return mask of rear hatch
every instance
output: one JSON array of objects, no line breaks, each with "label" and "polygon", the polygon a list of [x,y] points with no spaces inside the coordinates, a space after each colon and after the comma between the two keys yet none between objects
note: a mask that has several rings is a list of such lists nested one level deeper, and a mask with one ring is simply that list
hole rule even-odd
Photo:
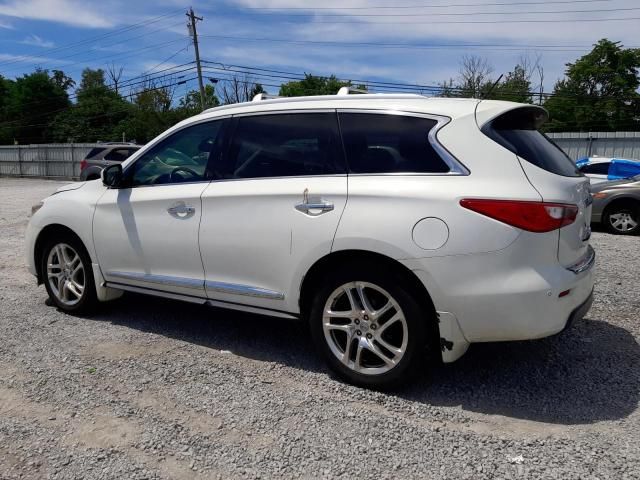
[{"label": "rear hatch", "polygon": [[542,201],[573,205],[577,206],[578,211],[574,222],[559,229],[558,238],[558,261],[565,266],[573,265],[586,255],[590,236],[591,200],[589,179],[580,172],[573,161],[551,140],[538,129],[547,119],[547,112],[539,106],[520,106],[502,113],[480,126],[483,132],[495,141],[515,154],[529,182],[539,193]]}]

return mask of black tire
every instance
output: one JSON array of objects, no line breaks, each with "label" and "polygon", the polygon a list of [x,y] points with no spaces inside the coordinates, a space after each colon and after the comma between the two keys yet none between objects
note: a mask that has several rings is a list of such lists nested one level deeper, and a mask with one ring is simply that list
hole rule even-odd
[{"label": "black tire", "polygon": [[[377,389],[388,389],[408,383],[417,372],[428,368],[427,346],[428,342],[428,322],[433,321],[432,314],[425,311],[411,294],[405,279],[387,270],[382,273],[362,265],[351,267],[327,274],[312,302],[309,318],[311,333],[315,346],[330,368],[338,377],[349,383],[363,387]],[[406,322],[407,340],[406,347],[397,364],[385,372],[377,374],[366,374],[358,372],[344,364],[336,355],[330,345],[331,339],[327,339],[323,323],[325,305],[340,287],[351,282],[365,282],[380,288],[390,295],[399,306]],[[372,324],[367,322],[366,330],[375,335]],[[344,342],[346,351],[347,333],[344,333]],[[383,324],[380,324],[378,334],[384,330]],[[365,324],[364,320],[360,320],[359,328]],[[356,349],[359,341],[356,336]],[[374,337],[370,342],[375,343]]]},{"label": "black tire", "polygon": [[[69,234],[63,234],[51,238],[46,241],[41,252],[40,261],[42,275],[42,279],[45,285],[51,303],[59,309],[67,313],[80,314],[87,314],[94,310],[98,303],[96,292],[95,282],[92,269],[92,264],[89,255],[81,241],[76,236]],[[48,260],[50,252],[59,244],[65,244],[72,248],[77,253],[83,268],[82,277],[84,284],[84,288],[77,302],[70,304],[65,304],[55,293],[48,276]]]},{"label": "black tire", "polygon": [[[622,235],[636,235],[640,234],[640,203],[631,201],[619,201],[606,208],[602,222],[607,231],[613,234]],[[635,227],[628,229],[625,228],[625,223],[619,225],[618,227],[614,226],[615,221],[612,217],[616,215],[626,215],[636,224]]]}]

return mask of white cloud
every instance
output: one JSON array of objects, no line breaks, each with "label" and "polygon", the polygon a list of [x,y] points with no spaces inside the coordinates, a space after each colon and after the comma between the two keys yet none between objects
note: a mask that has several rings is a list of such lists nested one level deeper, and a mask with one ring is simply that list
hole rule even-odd
[{"label": "white cloud", "polygon": [[114,22],[110,20],[108,16],[94,9],[89,1],[73,0],[10,0],[0,4],[0,15],[28,19],[50,21],[76,26],[92,28],[105,28],[113,26]]},{"label": "white cloud", "polygon": [[46,48],[50,48],[54,46],[54,42],[42,39],[42,38],[34,34],[28,36],[23,40],[20,43],[27,45],[36,46]]}]

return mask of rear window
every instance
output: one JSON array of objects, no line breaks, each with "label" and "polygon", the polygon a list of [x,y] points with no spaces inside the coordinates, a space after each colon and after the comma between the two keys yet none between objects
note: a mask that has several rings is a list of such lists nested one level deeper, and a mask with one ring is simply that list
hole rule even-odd
[{"label": "rear window", "polygon": [[541,109],[534,107],[523,107],[503,114],[490,122],[482,128],[483,133],[496,142],[514,153],[519,157],[532,164],[547,171],[558,175],[570,177],[582,176],[582,174],[571,159],[549,138],[537,129],[546,121],[546,116]]},{"label": "rear window", "polygon": [[608,175],[610,163],[606,162],[602,162],[604,163],[600,163],[588,164],[578,168],[585,174],[597,174]]},{"label": "rear window", "polygon": [[95,157],[106,150],[106,147],[94,147],[96,148],[92,148],[86,156],[87,159],[90,159]]}]

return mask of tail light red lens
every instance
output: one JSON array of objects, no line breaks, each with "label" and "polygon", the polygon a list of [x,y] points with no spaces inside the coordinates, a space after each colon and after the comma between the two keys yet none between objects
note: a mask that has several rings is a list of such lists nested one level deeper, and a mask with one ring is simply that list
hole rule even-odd
[{"label": "tail light red lens", "polygon": [[87,163],[86,159],[83,159],[80,163],[80,169],[81,171],[85,169],[87,167]]},{"label": "tail light red lens", "polygon": [[578,211],[577,205],[529,201],[482,199],[464,199],[459,202],[461,206],[507,224],[527,231],[539,233],[552,231],[575,222]]}]

